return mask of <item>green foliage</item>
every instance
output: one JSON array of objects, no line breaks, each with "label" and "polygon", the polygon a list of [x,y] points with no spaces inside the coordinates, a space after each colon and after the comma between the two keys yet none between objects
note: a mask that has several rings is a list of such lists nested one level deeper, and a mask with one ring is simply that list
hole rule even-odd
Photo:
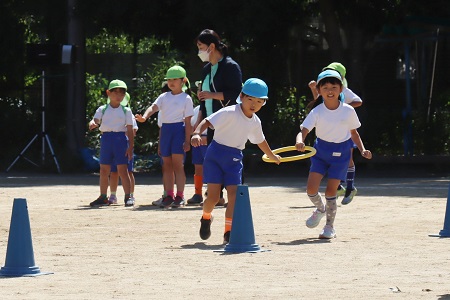
[{"label": "green foliage", "polygon": [[121,54],[129,53],[133,53],[134,46],[130,41],[129,36],[124,34],[114,35],[110,34],[106,29],[102,29],[101,33],[91,39],[86,39],[86,47],[87,53],[97,54],[106,53],[123,53]]},{"label": "green foliage", "polygon": [[300,120],[303,120],[306,116],[306,96],[298,96],[297,91],[295,87],[285,87],[277,91],[277,94],[276,98],[279,99],[276,104],[275,115],[271,125],[271,132],[272,134],[270,138],[271,144],[283,146],[287,146],[292,145],[299,130]]}]

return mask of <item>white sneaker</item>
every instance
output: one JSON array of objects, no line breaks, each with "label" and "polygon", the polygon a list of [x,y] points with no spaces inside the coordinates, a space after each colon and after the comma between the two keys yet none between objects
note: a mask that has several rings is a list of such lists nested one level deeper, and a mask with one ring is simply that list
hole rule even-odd
[{"label": "white sneaker", "polygon": [[109,201],[109,204],[117,204],[117,199],[116,195],[112,194],[111,194],[108,201]]},{"label": "white sneaker", "polygon": [[160,206],[162,202],[164,197],[162,196],[161,198],[152,202],[152,205],[156,206]]},{"label": "white sneaker", "polygon": [[135,202],[135,198],[133,197],[128,198],[125,202],[125,207],[129,207],[134,206]]},{"label": "white sneaker", "polygon": [[343,198],[342,202],[340,202],[344,205],[346,205],[350,203],[353,199],[357,192],[357,190],[355,186],[351,191],[349,195]]},{"label": "white sneaker", "polygon": [[314,228],[318,226],[322,217],[326,215],[326,212],[321,212],[317,209],[315,210],[314,210],[312,214],[306,221],[306,226],[309,228]]},{"label": "white sneaker", "polygon": [[336,237],[336,234],[334,228],[330,225],[325,225],[320,235],[319,234],[319,239],[331,239]]}]

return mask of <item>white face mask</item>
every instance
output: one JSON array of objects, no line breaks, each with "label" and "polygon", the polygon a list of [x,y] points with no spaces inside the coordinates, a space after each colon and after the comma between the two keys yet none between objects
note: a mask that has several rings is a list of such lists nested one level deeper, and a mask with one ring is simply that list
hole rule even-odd
[{"label": "white face mask", "polygon": [[210,52],[209,53],[207,48],[206,50],[202,51],[200,51],[198,52],[198,56],[201,60],[203,62],[209,62]]}]

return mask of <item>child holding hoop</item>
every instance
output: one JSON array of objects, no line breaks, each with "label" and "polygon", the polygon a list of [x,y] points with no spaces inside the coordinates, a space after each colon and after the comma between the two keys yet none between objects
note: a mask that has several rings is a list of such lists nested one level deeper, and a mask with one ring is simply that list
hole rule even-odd
[{"label": "child holding hoop", "polygon": [[201,121],[194,131],[191,140],[192,146],[197,147],[203,145],[201,134],[209,127],[214,129],[214,137],[207,149],[203,164],[203,181],[207,184],[208,196],[203,205],[203,212],[201,220],[200,235],[201,239],[205,240],[209,238],[211,234],[210,227],[213,219],[212,212],[220,197],[221,186],[224,185],[227,191],[228,201],[225,214],[225,225],[224,242],[228,243],[230,237],[234,207],[236,198],[237,185],[241,184],[242,174],[242,151],[245,147],[247,140],[255,144],[271,159],[279,165],[281,157],[273,153],[265,139],[260,120],[256,114],[267,101],[268,88],[264,81],[253,77],[245,82],[236,105],[227,106],[212,114]]},{"label": "child holding hoop", "polygon": [[[300,126],[301,130],[296,137],[296,150],[305,152],[305,146],[304,142],[309,132],[315,127],[317,137],[314,146],[317,152],[311,159],[311,164],[307,184],[307,195],[316,208],[312,214],[306,221],[306,226],[311,229],[318,226],[322,217],[326,215],[326,224],[319,236],[320,239],[331,239],[336,237],[334,224],[337,208],[336,200],[338,186],[341,180],[345,179],[353,145],[355,143],[364,158],[371,159],[372,155],[370,151],[365,148],[357,130],[361,124],[353,107],[340,101],[339,96],[343,89],[343,82],[340,74],[334,70],[325,70],[319,74],[317,81],[317,90],[323,101],[310,112]],[[325,193],[326,205],[319,191],[321,180],[328,173],[328,179]]]}]

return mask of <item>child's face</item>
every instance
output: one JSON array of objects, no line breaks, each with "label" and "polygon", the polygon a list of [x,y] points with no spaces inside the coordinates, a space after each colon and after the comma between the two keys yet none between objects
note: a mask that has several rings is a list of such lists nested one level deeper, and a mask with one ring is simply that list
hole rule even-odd
[{"label": "child's face", "polygon": [[247,117],[252,117],[254,113],[258,112],[261,109],[264,104],[266,100],[265,99],[257,98],[250,96],[241,94],[240,98],[242,103],[241,104],[242,110]]},{"label": "child's face", "polygon": [[124,98],[125,96],[126,90],[122,88],[113,88],[115,89],[107,90],[107,94],[112,104],[116,104],[121,102]]},{"label": "child's face", "polygon": [[318,89],[319,94],[323,97],[324,101],[329,101],[338,100],[339,95],[342,91],[342,86],[338,84],[326,83],[324,83],[324,84],[317,87]]},{"label": "child's face", "polygon": [[184,83],[184,80],[181,78],[177,78],[179,79],[168,79],[167,82],[168,86],[173,93],[177,94],[182,92],[182,88]]}]

